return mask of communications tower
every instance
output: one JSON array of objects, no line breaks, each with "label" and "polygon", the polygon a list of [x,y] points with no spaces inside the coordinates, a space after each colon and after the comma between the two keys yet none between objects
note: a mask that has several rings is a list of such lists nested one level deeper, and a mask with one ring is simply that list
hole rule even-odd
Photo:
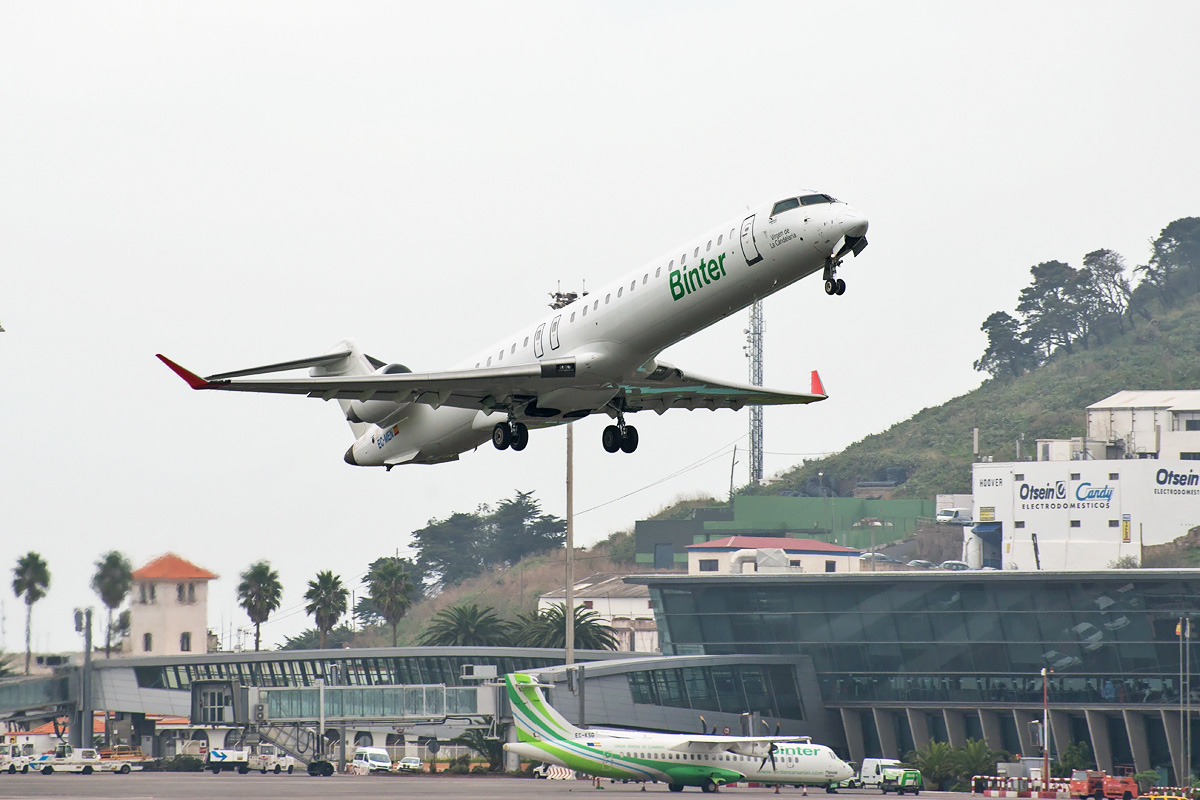
[{"label": "communications tower", "polygon": [[[754,386],[763,386],[763,302],[759,300],[751,306],[750,326],[745,332],[747,336],[747,344],[744,349],[749,361],[749,381]],[[763,480],[763,406],[754,404],[750,409],[750,483],[757,484]]]}]

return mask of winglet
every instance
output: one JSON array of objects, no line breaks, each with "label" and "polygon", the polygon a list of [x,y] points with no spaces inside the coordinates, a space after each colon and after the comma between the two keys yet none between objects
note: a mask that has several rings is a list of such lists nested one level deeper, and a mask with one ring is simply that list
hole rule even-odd
[{"label": "winglet", "polygon": [[811,373],[811,393],[815,395],[827,396],[817,370],[813,370]]},{"label": "winglet", "polygon": [[161,354],[155,355],[174,372],[188,383],[191,388],[196,389],[201,389],[210,388],[213,384],[198,376]]}]

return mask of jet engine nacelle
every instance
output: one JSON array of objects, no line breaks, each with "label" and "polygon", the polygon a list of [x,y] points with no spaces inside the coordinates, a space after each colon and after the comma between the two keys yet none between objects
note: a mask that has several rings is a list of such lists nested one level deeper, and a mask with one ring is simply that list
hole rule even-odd
[{"label": "jet engine nacelle", "polygon": [[[410,403],[401,403],[389,400],[371,400],[363,401],[355,400],[350,402],[346,411],[346,419],[351,422],[370,423],[377,424],[383,422]],[[411,369],[401,364],[388,364],[378,369],[372,374],[382,375],[412,373]]]}]

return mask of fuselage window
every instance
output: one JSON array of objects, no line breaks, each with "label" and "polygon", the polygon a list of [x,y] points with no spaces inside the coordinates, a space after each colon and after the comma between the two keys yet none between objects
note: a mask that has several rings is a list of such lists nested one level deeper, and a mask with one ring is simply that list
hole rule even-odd
[{"label": "fuselage window", "polygon": [[529,343],[529,337],[525,337],[523,345],[523,347],[528,347]]},{"label": "fuselage window", "polygon": [[680,261],[681,263],[681,267],[686,264],[686,253],[684,253],[681,257]]},{"label": "fuselage window", "polygon": [[694,257],[699,257],[699,249],[698,245],[695,249],[694,253]]},{"label": "fuselage window", "polygon": [[643,281],[643,285],[645,285],[648,281],[649,274],[647,272],[644,276]]},{"label": "fuselage window", "polygon": [[480,366],[480,362],[478,362],[475,364],[475,368],[479,368]]},{"label": "fuselage window", "polygon": [[576,313],[574,312],[573,311],[570,317],[570,322],[574,322],[576,317]]},{"label": "fuselage window", "polygon": [[593,310],[598,310],[599,300],[595,300],[593,307]]},{"label": "fuselage window", "polygon": [[515,355],[516,346],[515,342],[514,344],[513,342],[510,352]]},{"label": "fuselage window", "polygon": [[620,287],[618,291],[618,297],[621,297],[623,293],[623,287]]},{"label": "fuselage window", "polygon": [[718,236],[717,245],[719,246],[722,244],[723,240],[723,234]]},{"label": "fuselage window", "polygon": [[487,361],[487,366],[489,366],[490,367],[492,363],[492,359],[490,356]]},{"label": "fuselage window", "polygon": [[498,360],[502,360],[503,358],[503,350],[501,350],[498,355]]},{"label": "fuselage window", "polygon": [[611,293],[607,294],[605,300],[605,304],[609,303],[611,299]]},{"label": "fuselage window", "polygon": [[631,282],[631,291],[633,291],[635,289],[636,285],[636,280],[635,280]]},{"label": "fuselage window", "polygon": [[775,216],[783,212],[794,209],[800,206],[801,202],[795,198],[789,198],[785,200],[777,202],[772,209],[771,216]]},{"label": "fuselage window", "polygon": [[708,240],[706,248],[706,252],[711,250],[712,248],[712,244],[713,244],[712,240]]},{"label": "fuselage window", "polygon": [[834,202],[833,198],[825,194],[815,194],[802,197],[799,200],[799,204],[805,206]]},{"label": "fuselage window", "polygon": [[657,278],[661,277],[661,267],[660,267],[656,269],[655,277]]},{"label": "fuselage window", "polygon": [[586,316],[588,309],[588,308],[585,304],[582,309],[582,316]]}]

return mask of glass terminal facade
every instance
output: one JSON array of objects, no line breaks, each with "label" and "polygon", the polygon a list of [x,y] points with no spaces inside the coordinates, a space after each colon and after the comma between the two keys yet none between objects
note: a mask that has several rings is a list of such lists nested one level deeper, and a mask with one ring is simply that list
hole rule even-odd
[{"label": "glass terminal facade", "polygon": [[[902,751],[929,737],[944,739],[979,734],[1009,752],[1031,752],[1027,731],[1020,724],[1031,708],[1042,711],[1042,668],[1049,668],[1049,706],[1072,710],[1051,727],[1064,740],[1090,737],[1098,757],[1143,769],[1169,765],[1179,749],[1177,719],[1182,696],[1180,672],[1187,637],[1175,635],[1182,619],[1200,616],[1200,573],[1184,570],[1111,570],[1103,573],[887,572],[844,575],[638,576],[628,580],[648,584],[659,615],[658,625],[664,654],[802,654],[812,657],[824,704],[832,709],[891,709],[895,712],[860,714],[864,749]],[[1000,717],[962,715],[962,709],[996,709]],[[846,734],[852,752],[858,721],[849,719]],[[1132,707],[1138,710],[1132,725],[1121,714]],[[1193,673],[1200,667],[1200,653],[1190,653]],[[925,712],[950,708],[952,715]]]}]

